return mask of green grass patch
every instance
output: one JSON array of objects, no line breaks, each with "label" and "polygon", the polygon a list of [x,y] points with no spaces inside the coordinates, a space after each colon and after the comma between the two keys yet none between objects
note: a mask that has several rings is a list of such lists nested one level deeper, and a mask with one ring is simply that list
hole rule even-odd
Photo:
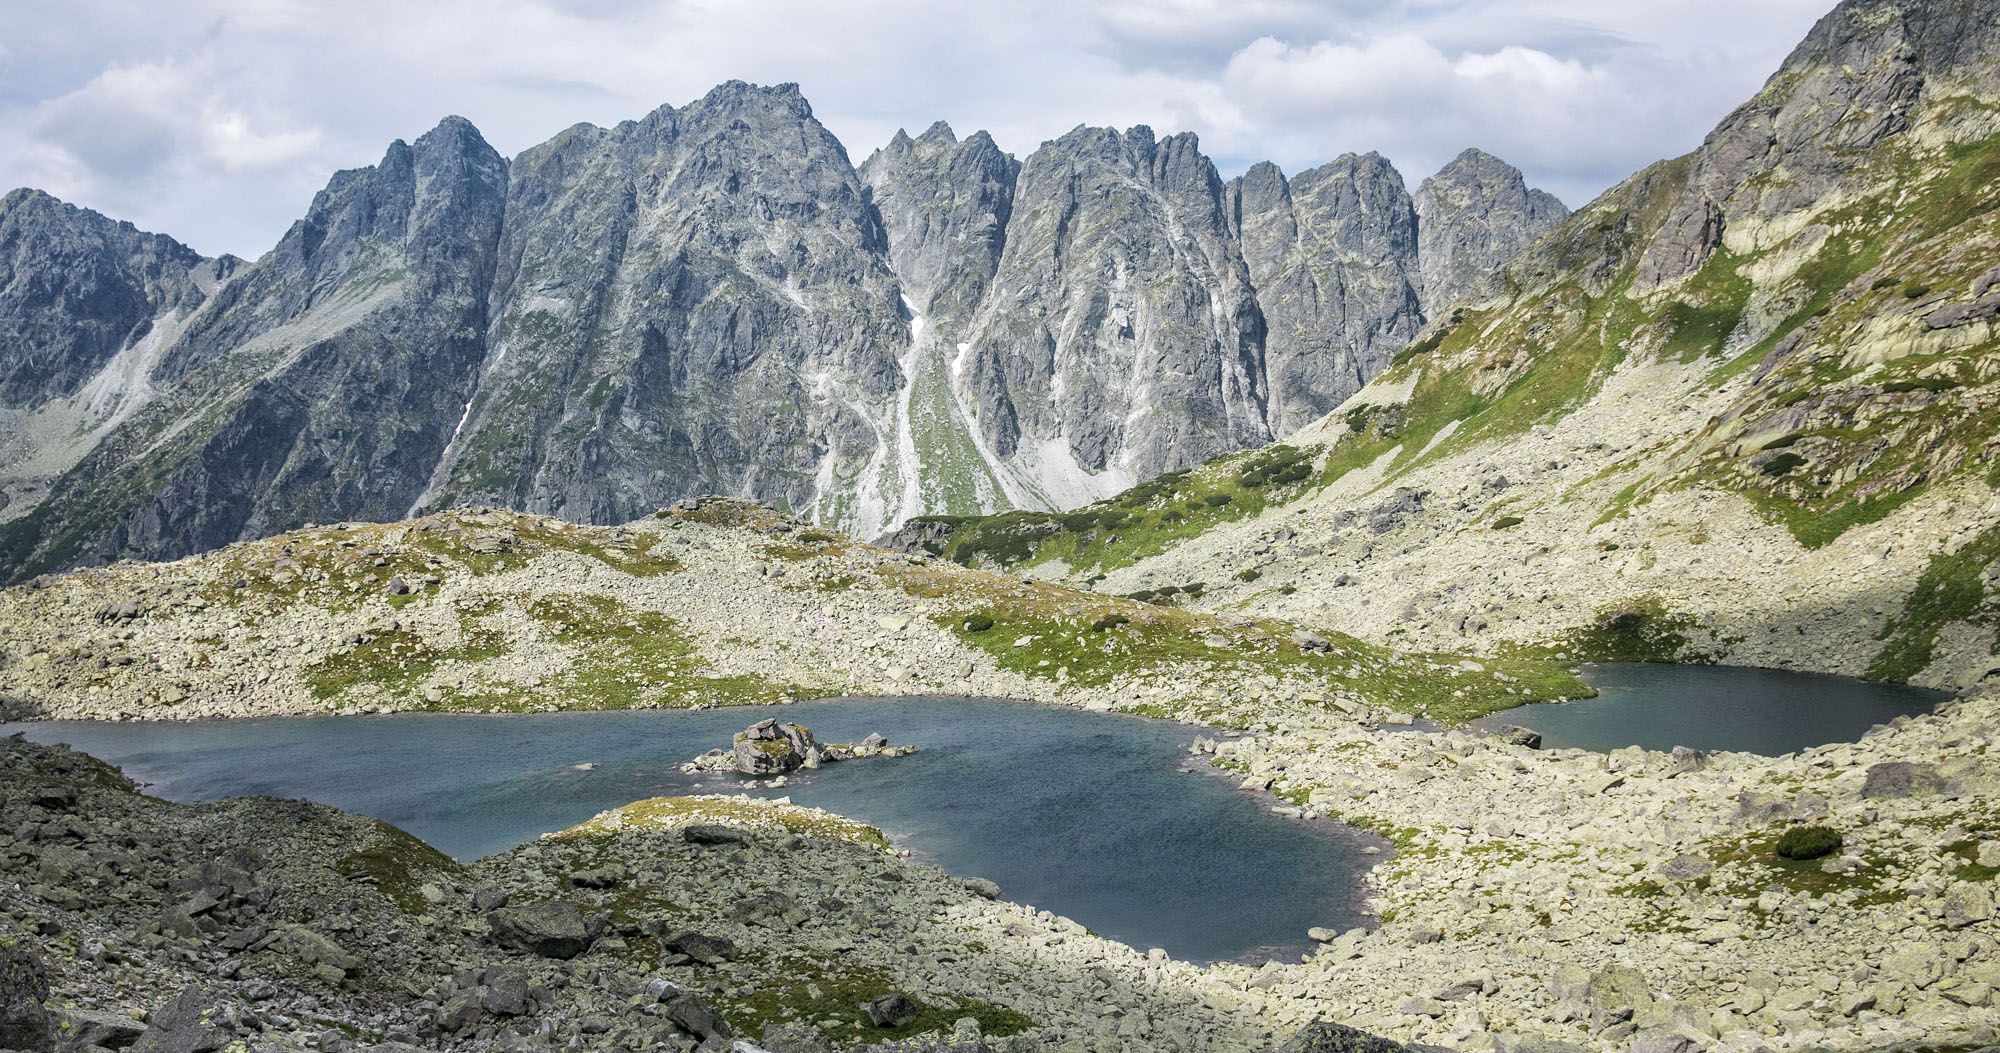
[{"label": "green grass patch", "polygon": [[1902,612],[1883,633],[1884,647],[1867,668],[1867,678],[1905,683],[1929,665],[1935,654],[1939,632],[1950,623],[1970,620],[1980,615],[1986,598],[1983,574],[2000,556],[2000,527],[1993,526],[1956,551],[1932,556],[1905,603]]},{"label": "green grass patch", "polygon": [[[858,1040],[872,1042],[893,1041],[935,1032],[949,1032],[960,1017],[973,1017],[988,1037],[1004,1037],[1022,1033],[1035,1026],[1028,1016],[997,1004],[967,997],[931,996],[912,1000],[920,1011],[915,1018],[894,1028],[875,1027],[867,1018],[861,1006],[873,998],[901,991],[905,988],[885,969],[842,962],[815,962],[792,960],[764,972],[752,993],[714,998],[719,1011],[739,1033],[755,1036],[771,1025],[795,1021],[821,1026],[838,1045]],[[823,1025],[828,1020],[836,1022],[830,1030]]]},{"label": "green grass patch", "polygon": [[530,604],[528,614],[547,625],[557,641],[577,647],[577,655],[547,689],[557,709],[685,708],[700,705],[756,704],[826,693],[797,685],[781,684],[753,674],[721,675],[708,670],[693,642],[671,619],[656,612],[636,610],[610,597],[578,594],[544,596]]},{"label": "green grass patch", "polygon": [[[1328,694],[1345,693],[1451,724],[1531,701],[1589,696],[1592,692],[1566,666],[1529,655],[1498,659],[1471,669],[1456,656],[1399,652],[1336,633],[1327,633],[1328,651],[1307,650],[1291,639],[1292,627],[1282,622],[1230,623],[1206,614],[1113,597],[1076,592],[1043,583],[910,567],[884,570],[903,590],[940,602],[932,620],[991,657],[997,667],[1026,676],[1084,687],[1148,681],[1205,682],[1233,693],[1241,683],[1266,675]],[[966,627],[973,617],[992,619],[992,625],[974,632]],[[1199,705],[1198,695],[1178,702]]]},{"label": "green grass patch", "polygon": [[1076,572],[1109,570],[1127,566],[1220,524],[1258,514],[1272,503],[1294,494],[1314,479],[1313,450],[1280,444],[1249,452],[1227,455],[1194,469],[1168,473],[1107,500],[1067,512],[1014,511],[990,516],[930,516],[911,522],[935,526],[943,536],[926,546],[931,553],[969,567],[1007,568],[1059,559]]},{"label": "green grass patch", "polygon": [[342,858],[335,869],[344,876],[368,876],[377,890],[406,913],[417,916],[428,913],[432,905],[421,895],[424,884],[436,884],[441,891],[451,887],[466,871],[462,865],[414,836],[389,824],[377,821],[372,824],[367,843],[360,849]]},{"label": "green grass patch", "polygon": [[[1705,853],[1719,868],[1709,879],[1711,893],[1736,898],[1753,898],[1765,888],[1775,885],[1796,894],[1822,898],[1839,896],[1852,907],[1867,907],[1901,900],[1905,894],[1886,887],[1888,880],[1902,870],[1894,860],[1878,855],[1865,856],[1853,870],[1833,873],[1823,869],[1824,858],[1790,859],[1778,853],[1783,833],[1769,832],[1712,843]],[[1720,868],[1733,868],[1726,875]]]},{"label": "green grass patch", "polygon": [[1958,880],[1972,882],[1990,882],[2000,875],[2000,867],[1982,866],[1977,862],[1979,841],[1967,839],[1947,846],[1946,852],[1962,861],[1955,869],[1953,875]]},{"label": "green grass patch", "polygon": [[389,629],[366,634],[361,642],[304,668],[304,679],[317,698],[333,700],[361,687],[375,688],[393,696],[410,696],[426,678],[446,661],[477,662],[498,657],[508,652],[503,636],[478,625],[472,616],[461,617],[461,640],[454,644],[436,643],[408,629]]}]

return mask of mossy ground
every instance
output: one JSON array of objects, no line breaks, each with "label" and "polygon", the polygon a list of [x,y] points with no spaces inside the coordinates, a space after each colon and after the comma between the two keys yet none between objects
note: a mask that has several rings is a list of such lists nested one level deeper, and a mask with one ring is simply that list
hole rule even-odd
[{"label": "mossy ground", "polygon": [[1537,644],[1509,649],[1513,654],[1559,661],[1582,662],[1703,663],[1713,659],[1699,641],[1706,633],[1691,616],[1671,611],[1660,597],[1648,593],[1601,608],[1591,622]]},{"label": "mossy ground", "polygon": [[1754,898],[1767,887],[1776,886],[1795,894],[1834,902],[1849,907],[1865,907],[1899,900],[1905,894],[1889,887],[1889,879],[1902,875],[1903,865],[1896,859],[1878,853],[1863,852],[1859,866],[1845,872],[1830,872],[1824,868],[1825,859],[1796,860],[1784,858],[1777,851],[1785,830],[1773,829],[1750,835],[1715,841],[1704,852],[1717,867],[1715,875],[1702,879],[1710,890],[1729,897]]},{"label": "mossy ground", "polygon": [[670,618],[657,612],[636,610],[615,599],[597,595],[546,595],[530,603],[528,613],[546,626],[556,640],[576,648],[572,660],[545,693],[562,708],[591,709],[681,708],[699,705],[754,704],[827,693],[800,685],[774,682],[757,674],[720,675],[707,667],[692,640]]},{"label": "mossy ground", "polygon": [[[831,688],[774,681],[758,674],[723,674],[709,667],[692,639],[664,614],[635,609],[612,597],[587,593],[545,595],[531,600],[519,597],[491,598],[483,605],[458,611],[460,628],[455,640],[429,637],[406,627],[368,633],[363,641],[305,668],[305,679],[317,696],[330,701],[387,696],[405,708],[447,710],[551,711],[576,709],[611,710],[753,704],[833,693]],[[546,640],[567,649],[558,671],[532,686],[515,683],[491,664],[526,652],[545,642],[510,639],[493,616],[504,604],[517,607],[540,626]],[[428,678],[449,662],[471,667],[469,676],[443,690],[421,695]]]},{"label": "mossy ground", "polygon": [[[234,549],[214,570],[212,586],[203,594],[207,602],[235,607],[259,602],[308,600],[341,611],[381,596],[396,606],[420,601],[430,582],[461,574],[487,576],[517,569],[546,554],[573,553],[635,577],[657,577],[684,569],[671,553],[650,551],[652,540],[614,528],[580,526],[512,512],[453,512],[436,514],[409,524],[365,524],[295,531]],[[387,596],[389,583],[399,577],[415,592],[401,596]]]},{"label": "mossy ground", "polygon": [[411,630],[386,629],[364,635],[363,641],[307,667],[303,675],[316,696],[332,701],[359,687],[371,687],[397,696],[414,694],[426,678],[446,662],[474,663],[502,656],[509,650],[503,637],[479,624],[477,616],[462,614],[460,641],[454,644],[439,644]]},{"label": "mossy ground", "polygon": [[820,810],[769,803],[750,798],[705,795],[658,797],[636,802],[598,815],[583,823],[553,835],[564,840],[650,829],[665,829],[708,823],[735,825],[827,840],[843,841],[886,851],[891,846],[880,830],[863,823]]},{"label": "mossy ground", "polygon": [[1253,516],[1272,503],[1295,493],[1312,477],[1313,451],[1281,444],[1255,451],[1221,457],[1197,468],[1166,474],[1114,497],[1070,512],[1011,512],[982,517],[924,517],[926,521],[948,525],[952,532],[932,553],[968,566],[1009,567],[1061,560],[1074,571],[1111,570],[1131,564],[1222,523]]},{"label": "mossy ground", "polygon": [[421,892],[425,884],[460,876],[464,869],[460,864],[412,835],[386,823],[376,822],[371,830],[368,844],[345,857],[335,867],[343,875],[365,875],[372,879],[376,889],[407,913],[417,916],[428,912],[430,905]]},{"label": "mossy ground", "polygon": [[1978,863],[1978,849],[1980,842],[1968,839],[1946,846],[1946,852],[1960,860],[1952,875],[1958,880],[1972,882],[1990,882],[2000,875],[2000,867],[1984,866]]},{"label": "mossy ground", "polygon": [[752,992],[719,998],[718,1008],[738,1032],[757,1036],[768,1025],[798,1021],[814,1022],[839,1045],[896,1040],[934,1032],[950,1032],[957,1018],[970,1017],[978,1021],[984,1034],[999,1038],[1031,1029],[1034,1021],[1019,1012],[988,1002],[969,998],[912,1000],[920,1011],[915,1018],[891,1029],[872,1025],[862,1008],[865,1001],[900,990],[897,982],[887,970],[839,962],[783,961],[768,970]]},{"label": "mossy ground", "polygon": [[1989,570],[2000,563],[2000,525],[1986,530],[1955,551],[1933,555],[1905,603],[1901,617],[1885,629],[1883,649],[1866,670],[1871,679],[1902,682],[1913,678],[1933,661],[1940,631],[1949,623],[1980,621],[1988,625],[1997,620],[1985,583]]},{"label": "mossy ground", "polygon": [[[1002,670],[1086,688],[1188,677],[1215,688],[1220,697],[1233,699],[1242,683],[1266,677],[1326,695],[1342,694],[1456,724],[1531,701],[1588,696],[1592,691],[1561,664],[1531,657],[1497,659],[1474,667],[1453,656],[1399,652],[1339,634],[1326,634],[1327,650],[1307,649],[1291,638],[1292,627],[1281,622],[1233,623],[1205,614],[992,575],[914,566],[885,571],[899,588],[943,603],[931,620],[990,656]],[[1231,707],[1225,702],[1203,708],[1201,701],[1189,698],[1198,719],[1216,719]]]}]

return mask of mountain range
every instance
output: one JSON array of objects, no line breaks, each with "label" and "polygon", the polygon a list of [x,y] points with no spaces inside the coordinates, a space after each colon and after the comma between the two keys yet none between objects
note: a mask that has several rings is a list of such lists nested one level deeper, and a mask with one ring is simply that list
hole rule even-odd
[{"label": "mountain range", "polygon": [[616,523],[692,494],[752,496],[866,537],[917,515],[1074,507],[1158,474],[1282,437],[1328,412],[1377,374],[1446,305],[1477,294],[1486,275],[1567,213],[1504,162],[1470,149],[1411,193],[1385,158],[1349,155],[1290,177],[1267,163],[1225,182],[1192,135],[1080,127],[1017,161],[981,132],[961,140],[942,122],[913,138],[902,132],[856,167],[795,86],[733,83],[610,129],[580,124],[508,160],[456,116],[365,168],[337,173],[275,248],[256,262],[213,258],[29,189],[0,198],[0,559],[8,578],[124,557],[167,558],[325,520],[390,520],[453,504],[489,505]]},{"label": "mountain range", "polygon": [[1005,564],[1107,591],[1169,597],[1202,608],[1284,618],[1377,641],[1491,653],[1538,647],[1574,658],[1709,661],[1806,669],[1962,689],[2000,671],[2000,62],[2000,5],[1919,0],[1852,0],[1823,18],[1756,96],[1731,113],[1694,152],[1650,166],[1577,211],[1499,269],[1488,294],[1451,309],[1340,409],[1272,447],[1157,479],[1108,501],[1062,513],[914,520],[899,538],[974,564]]}]

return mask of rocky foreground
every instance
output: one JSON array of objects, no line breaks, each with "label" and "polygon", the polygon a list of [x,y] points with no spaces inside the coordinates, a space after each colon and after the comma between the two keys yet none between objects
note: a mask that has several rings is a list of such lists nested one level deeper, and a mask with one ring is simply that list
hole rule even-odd
[{"label": "rocky foreground", "polygon": [[1247,967],[1205,971],[1093,937],[1073,923],[997,899],[998,889],[904,860],[872,829],[819,811],[740,798],[669,798],[637,803],[505,854],[463,866],[387,825],[308,803],[253,799],[187,807],[145,797],[115,771],[72,751],[0,739],[0,962],[0,1048],[182,1050],[620,1050],[763,1049],[783,1053],[849,1049],[1249,1049],[1272,1043],[1277,1019],[1260,1019]]},{"label": "rocky foreground", "polygon": [[[660,1049],[1247,1050],[1399,1047],[1314,1021],[1338,1020],[1407,1042],[1465,1049],[1646,1051],[1971,1048],[2000,1038],[2000,935],[1992,880],[2000,871],[2000,773],[1988,758],[2000,737],[2000,691],[1987,689],[1849,743],[1775,759],[1727,754],[1547,751],[1461,731],[1381,733],[1314,719],[1198,739],[1195,752],[1290,801],[1280,810],[1376,827],[1400,849],[1378,872],[1380,928],[1313,932],[1321,946],[1298,964],[1193,966],[1096,937],[1072,921],[999,900],[1000,889],[908,861],[872,828],[820,811],[732,796],[638,801],[491,859],[461,865],[389,826],[313,804],[257,799],[188,806],[146,798],[114,770],[64,748],[0,740],[0,1048],[273,1049]],[[1838,833],[1838,851],[1798,862],[1774,854],[1778,834],[1807,822]]]}]

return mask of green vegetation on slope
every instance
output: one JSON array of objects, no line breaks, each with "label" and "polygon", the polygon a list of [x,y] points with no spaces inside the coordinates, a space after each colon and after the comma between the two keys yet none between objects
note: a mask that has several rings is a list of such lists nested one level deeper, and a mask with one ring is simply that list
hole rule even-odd
[{"label": "green vegetation on slope", "polygon": [[[1340,634],[1294,636],[1292,627],[1280,622],[1234,623],[1199,613],[995,576],[976,579],[930,566],[884,569],[898,586],[915,595],[944,601],[933,621],[991,656],[999,667],[1028,676],[1085,687],[1186,676],[1231,697],[1241,684],[1262,678],[1311,685],[1325,696],[1351,696],[1371,703],[1455,724],[1531,701],[1590,696],[1594,692],[1563,664],[1526,654],[1472,664],[1455,656],[1399,652]],[[1186,716],[1205,720],[1225,718],[1229,706],[1196,702]]]},{"label": "green vegetation on slope", "polygon": [[1901,618],[1891,623],[1883,634],[1885,646],[1866,670],[1870,679],[1903,682],[1915,677],[1933,660],[1940,632],[1947,624],[1981,619],[1988,625],[1999,619],[1987,600],[1987,576],[2000,562],[2000,527],[1990,528],[1956,551],[1934,555],[1906,601]]},{"label": "green vegetation on slope", "polygon": [[[1729,434],[1759,435],[1783,428],[1783,438],[1748,450],[1720,445],[1695,469],[1662,485],[1713,484],[1737,491],[1809,549],[1827,545],[1855,526],[1881,520],[1938,484],[1966,472],[1991,471],[1992,396],[1990,362],[2000,347],[1990,336],[1968,342],[1928,336],[1919,316],[1946,302],[1971,298],[1975,279],[1991,265],[1988,256],[1962,247],[2000,240],[2000,138],[1988,138],[1939,152],[1901,142],[1873,159],[1860,176],[1888,189],[1838,205],[1817,217],[1825,238],[1787,277],[1763,290],[1767,299],[1787,305],[1783,317],[1711,375],[1713,385],[1755,374],[1736,411],[1711,426],[1710,443],[1725,442]],[[1755,257],[1766,261],[1790,249],[1781,245]]]},{"label": "green vegetation on slope", "polygon": [[527,612],[548,627],[555,639],[576,648],[575,656],[548,687],[548,699],[560,708],[589,709],[684,708],[702,705],[769,703],[784,698],[827,693],[795,685],[777,684],[755,674],[721,675],[708,670],[693,642],[666,615],[633,609],[615,599],[594,595],[550,595],[531,602]]},{"label": "green vegetation on slope", "polygon": [[1116,569],[1158,553],[1217,524],[1247,517],[1294,493],[1312,477],[1312,451],[1282,444],[1219,458],[1197,468],[1166,474],[1116,496],[1068,513],[1017,511],[982,517],[922,517],[911,524],[944,524],[951,532],[931,552],[967,566],[1008,567],[1057,559],[1076,571]]},{"label": "green vegetation on slope", "polygon": [[426,914],[430,904],[423,894],[426,884],[461,875],[464,869],[462,865],[414,836],[386,823],[375,822],[366,846],[342,858],[336,869],[343,875],[365,879],[409,915]]}]

